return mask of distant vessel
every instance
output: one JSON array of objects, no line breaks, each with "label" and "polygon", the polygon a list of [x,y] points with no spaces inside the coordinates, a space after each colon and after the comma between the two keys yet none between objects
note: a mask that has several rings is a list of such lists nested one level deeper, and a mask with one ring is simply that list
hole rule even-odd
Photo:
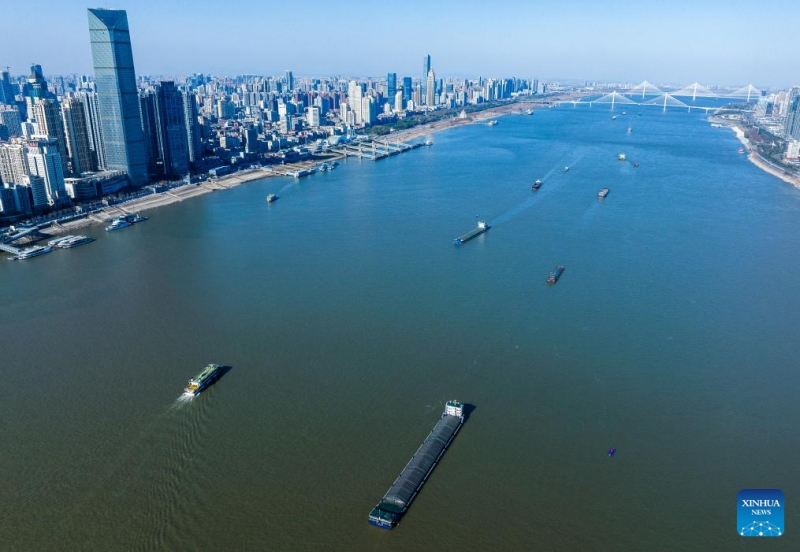
[{"label": "distant vessel", "polygon": [[633,167],[638,168],[640,164],[638,161],[633,161],[632,163]]},{"label": "distant vessel", "polygon": [[608,188],[604,188],[598,193],[598,197],[602,199],[603,198],[605,198],[608,194],[610,190]]},{"label": "distant vessel", "polygon": [[623,110],[622,115],[626,115],[626,111],[624,111]]},{"label": "distant vessel", "polygon": [[464,423],[464,405],[458,401],[452,400],[446,403],[444,412],[433,429],[378,504],[369,512],[368,519],[369,523],[388,530],[396,526],[441,458]]},{"label": "distant vessel", "polygon": [[532,190],[538,190],[541,186],[542,185],[542,181],[538,179],[537,179],[532,186]]},{"label": "distant vessel", "polygon": [[628,126],[630,127],[627,127],[627,133],[631,133],[632,131],[632,127]]},{"label": "distant vessel", "polygon": [[496,120],[491,120],[486,123],[488,127],[489,126],[494,126],[498,124],[498,121]]},{"label": "distant vessel", "polygon": [[743,154],[745,152],[744,148],[740,147],[739,149],[738,147],[738,153]]},{"label": "distant vessel", "polygon": [[278,199],[280,197],[273,193],[267,196],[266,201],[267,203],[271,203]]},{"label": "distant vessel", "polygon": [[425,146],[431,146],[433,145],[433,141],[429,139],[430,140],[426,140],[424,143]]},{"label": "distant vessel", "polygon": [[627,160],[626,159],[626,154],[624,153],[619,153],[617,157],[618,157],[618,160],[623,161]]},{"label": "distant vessel", "polygon": [[454,240],[454,244],[460,245],[468,241],[485,232],[491,228],[485,221],[478,221],[477,227]]},{"label": "distant vessel", "polygon": [[566,165],[563,169],[563,173],[565,173],[569,171],[569,167],[567,166]]},{"label": "distant vessel", "polygon": [[561,276],[565,270],[565,266],[560,265],[555,267],[555,268],[549,275],[547,279],[547,284],[555,284]]},{"label": "distant vessel", "polygon": [[48,246],[53,247],[58,247],[60,243],[66,241],[75,237],[76,236],[69,235],[65,236],[62,236],[58,238],[51,240],[48,242]]},{"label": "distant vessel", "polygon": [[615,116],[614,114],[611,118],[611,120],[616,120],[617,118],[616,114]]},{"label": "distant vessel", "polygon": [[193,378],[189,380],[187,387],[184,390],[184,394],[192,396],[198,395],[201,392],[218,378],[220,374],[220,366],[216,364],[210,364],[205,367],[205,369]]},{"label": "distant vessel", "polygon": [[613,447],[608,450],[607,454],[609,457],[613,457],[616,452],[616,448]]},{"label": "distant vessel", "polygon": [[11,260],[23,260],[46,254],[52,252],[52,247],[48,246],[32,246],[21,250],[14,256],[8,258]]},{"label": "distant vessel", "polygon": [[114,220],[110,225],[105,228],[108,232],[114,231],[129,227],[133,223],[128,222],[125,217],[121,217]]},{"label": "distant vessel", "polygon": [[532,108],[530,108],[525,111],[525,115],[533,115],[534,111]]}]

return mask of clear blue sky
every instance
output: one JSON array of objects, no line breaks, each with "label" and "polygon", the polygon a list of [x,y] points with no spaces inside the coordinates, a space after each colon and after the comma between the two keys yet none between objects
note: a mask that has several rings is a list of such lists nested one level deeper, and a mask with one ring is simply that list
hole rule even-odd
[{"label": "clear blue sky", "polygon": [[[430,53],[437,76],[508,76],[573,79],[643,81],[684,85],[690,83],[771,86],[800,85],[800,2],[789,0],[762,2],[734,0],[657,1],[528,1],[500,2],[408,0],[374,2],[221,0],[120,0],[120,4],[100,6],[128,10],[137,75],[174,75],[198,72],[217,74],[280,74],[289,68],[297,75],[379,76],[389,71],[420,77],[423,54]],[[86,7],[96,7],[69,0],[4,0],[0,21],[0,66],[10,65],[14,74],[26,73],[31,62],[42,64],[45,74],[92,73]]]}]

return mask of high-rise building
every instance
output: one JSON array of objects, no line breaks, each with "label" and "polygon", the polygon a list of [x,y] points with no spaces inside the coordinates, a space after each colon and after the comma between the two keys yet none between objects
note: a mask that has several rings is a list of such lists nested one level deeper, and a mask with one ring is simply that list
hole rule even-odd
[{"label": "high-rise building", "polygon": [[31,73],[28,79],[28,84],[26,88],[26,95],[34,100],[42,99],[50,97],[50,94],[48,89],[46,80],[43,76],[42,66],[36,64],[31,66]]},{"label": "high-rise building", "polygon": [[292,71],[287,70],[285,74],[286,83],[287,89],[290,92],[294,90],[295,84],[293,75]]},{"label": "high-rise building", "polygon": [[72,173],[79,174],[86,172],[92,172],[96,170],[92,153],[89,143],[89,131],[85,115],[83,102],[77,97],[66,98],[62,105],[62,111],[64,123],[64,131],[66,138],[67,152]]},{"label": "high-rise building", "polygon": [[0,104],[5,104],[10,105],[14,103],[15,99],[10,79],[10,75],[8,70],[0,71]]},{"label": "high-rise building", "polygon": [[93,156],[93,165],[100,170],[105,170],[106,167],[103,147],[102,134],[102,127],[100,121],[98,99],[96,92],[82,92],[77,95],[83,104],[85,117],[89,134],[89,146]]},{"label": "high-rise building", "polygon": [[787,105],[787,114],[785,128],[786,137],[795,140],[800,140],[800,87],[794,87],[790,90]]},{"label": "high-rise building", "polygon": [[394,110],[400,112],[398,111],[403,111],[404,107],[403,96],[403,88],[397,91],[394,97]]},{"label": "high-rise building", "polygon": [[4,127],[6,136],[5,140],[12,136],[22,136],[21,122],[18,109],[16,106],[2,105],[0,103],[0,126]]},{"label": "high-rise building", "polygon": [[88,9],[88,17],[93,60],[106,169],[126,171],[131,184],[138,186],[148,182],[147,166],[141,122],[135,72],[126,10]]},{"label": "high-rise building", "polygon": [[362,103],[363,95],[363,90],[361,84],[354,80],[351,80],[348,85],[348,103],[354,114],[354,124],[359,125],[363,124],[363,107]]},{"label": "high-rise building", "polygon": [[192,167],[202,159],[203,151],[203,146],[201,138],[201,132],[195,95],[189,92],[183,92],[182,96],[186,129],[189,158],[189,162]]},{"label": "high-rise building", "polygon": [[436,103],[435,99],[436,95],[436,82],[434,70],[430,68],[427,76],[426,97],[426,105],[433,107]]},{"label": "high-rise building", "polygon": [[320,108],[315,106],[306,108],[306,117],[308,126],[312,128],[318,128],[320,125]]},{"label": "high-rise building", "polygon": [[157,120],[155,102],[156,95],[153,91],[148,90],[141,93],[139,98],[142,127],[148,171],[151,179],[159,178],[164,175],[163,167],[160,163],[158,141]]},{"label": "high-rise building", "polygon": [[183,176],[189,171],[189,154],[187,141],[186,122],[184,116],[183,96],[172,81],[163,81],[156,88],[156,100],[157,132],[159,151],[159,155],[162,161],[165,174],[173,176]]},{"label": "high-rise building", "polygon": [[34,207],[52,206],[69,201],[65,186],[61,160],[56,141],[52,139],[44,139],[35,141],[29,141],[26,148],[27,154],[27,162],[30,176],[42,178],[44,185],[44,193],[43,195],[31,177],[31,185],[34,201]]},{"label": "high-rise building", "polygon": [[397,77],[396,73],[388,73],[387,78],[387,93],[386,97],[389,102],[393,102],[394,100],[397,89]]},{"label": "high-rise building", "polygon": [[62,173],[68,172],[68,157],[64,129],[64,124],[60,107],[57,101],[52,98],[43,98],[41,99],[36,99],[33,108],[34,117],[38,126],[38,133],[53,140],[60,155],[60,160],[62,164]]},{"label": "high-rise building", "polygon": [[413,88],[412,81],[412,77],[404,77],[403,80],[402,91],[403,89],[403,98],[404,106],[408,101],[412,100]]},{"label": "high-rise building", "polygon": [[371,125],[375,123],[377,119],[377,106],[375,101],[372,96],[367,96],[362,99],[362,121],[364,125]]},{"label": "high-rise building", "polygon": [[431,56],[428,54],[426,54],[423,59],[423,72],[421,80],[421,85],[423,89],[422,93],[424,97],[426,93],[426,86],[427,80],[431,67]]},{"label": "high-rise building", "polygon": [[29,173],[25,148],[24,144],[17,142],[12,143],[0,143],[0,179],[3,183],[7,184],[11,183],[22,184],[25,176]]}]

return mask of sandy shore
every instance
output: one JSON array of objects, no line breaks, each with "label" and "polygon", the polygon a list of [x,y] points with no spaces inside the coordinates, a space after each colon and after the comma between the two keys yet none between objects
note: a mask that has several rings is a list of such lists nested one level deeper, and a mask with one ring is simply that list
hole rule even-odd
[{"label": "sandy shore", "polygon": [[760,155],[747,138],[744,131],[736,124],[730,121],[713,117],[708,117],[710,122],[723,125],[731,129],[737,138],[743,145],[748,155],[748,160],[762,170],[795,187],[800,189],[800,178],[790,174],[786,174],[785,169],[774,164]]}]

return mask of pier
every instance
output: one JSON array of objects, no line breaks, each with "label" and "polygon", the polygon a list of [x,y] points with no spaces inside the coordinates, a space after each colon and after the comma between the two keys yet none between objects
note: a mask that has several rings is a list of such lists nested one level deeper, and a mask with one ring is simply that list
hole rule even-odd
[{"label": "pier", "polygon": [[339,147],[331,148],[331,151],[346,157],[352,156],[375,161],[417,148],[425,144],[420,142],[416,143],[392,142],[374,139],[368,142],[349,143]]},{"label": "pier", "polygon": [[431,432],[410,460],[379,503],[370,511],[368,519],[371,524],[387,529],[391,529],[396,526],[402,516],[406,511],[454,438],[464,421],[464,405],[457,401],[451,400],[446,403],[444,413]]}]

